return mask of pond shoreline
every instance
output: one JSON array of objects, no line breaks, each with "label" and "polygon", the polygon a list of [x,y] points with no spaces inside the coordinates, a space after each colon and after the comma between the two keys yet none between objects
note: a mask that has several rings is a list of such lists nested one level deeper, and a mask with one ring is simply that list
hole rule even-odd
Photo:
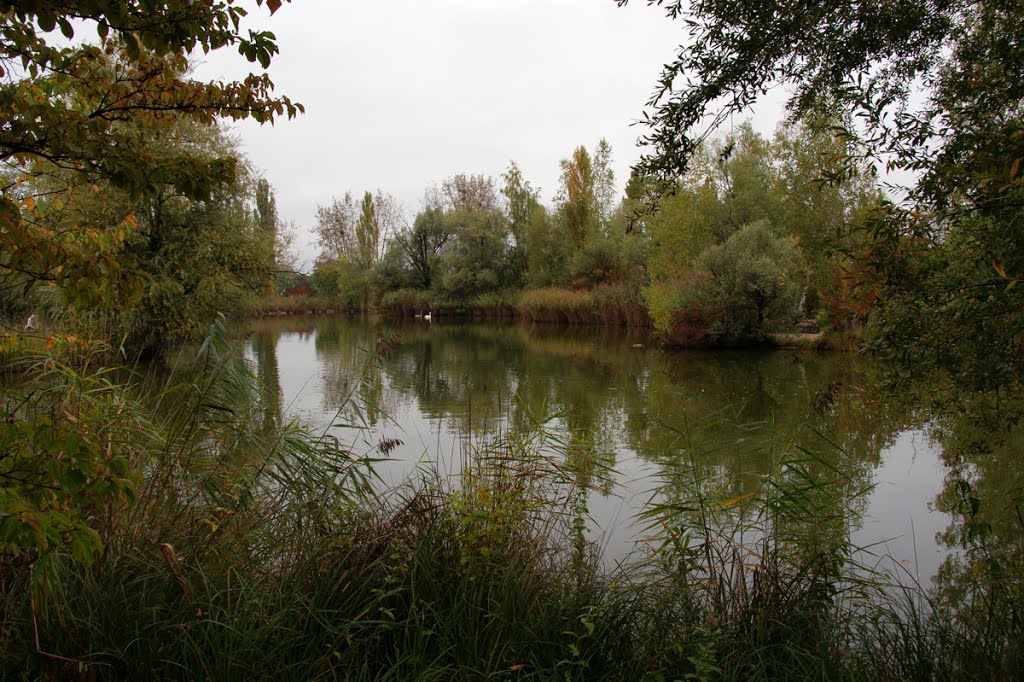
[{"label": "pond shoreline", "polygon": [[[513,322],[563,326],[645,329],[650,330],[653,345],[667,351],[694,349],[705,350],[753,349],[770,349],[827,352],[855,352],[859,349],[860,335],[839,335],[822,332],[807,333],[794,331],[769,333],[760,343],[736,344],[683,344],[660,338],[648,318],[645,324],[632,324],[623,322],[621,317],[610,320],[592,319],[592,315],[578,320],[567,315],[542,317],[510,307],[495,309],[473,308],[462,310],[441,307],[429,311],[430,319],[447,322]],[[400,321],[423,318],[423,313],[379,308],[363,311],[358,308],[316,298],[297,298],[271,302],[253,315],[252,319],[270,319],[284,317],[341,317],[352,319],[364,316]],[[296,301],[285,305],[280,301]]]}]

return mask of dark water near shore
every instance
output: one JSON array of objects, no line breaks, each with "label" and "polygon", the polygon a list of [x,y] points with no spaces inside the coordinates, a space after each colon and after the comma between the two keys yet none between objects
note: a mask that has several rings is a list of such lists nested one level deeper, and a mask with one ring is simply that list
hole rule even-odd
[{"label": "dark water near shore", "polygon": [[[950,551],[942,537],[954,520],[935,500],[943,493],[946,467],[927,415],[889,398],[876,388],[878,368],[863,356],[782,351],[697,351],[665,353],[651,345],[644,332],[602,328],[476,324],[400,323],[328,318],[254,321],[246,351],[273,396],[266,419],[298,419],[314,430],[329,429],[356,453],[380,457],[379,444],[387,438],[401,442],[376,469],[389,485],[399,485],[428,469],[456,477],[470,448],[500,436],[527,430],[532,422],[546,419],[547,430],[586,435],[614,474],[589,497],[588,536],[601,542],[607,561],[623,560],[646,533],[636,516],[659,487],[659,500],[670,499],[680,464],[712,494],[731,500],[755,492],[786,452],[820,457],[843,483],[835,485],[836,509],[851,509],[844,531],[857,545],[871,547],[871,560],[900,567],[927,584]],[[390,347],[384,358],[375,353],[383,342]]]}]

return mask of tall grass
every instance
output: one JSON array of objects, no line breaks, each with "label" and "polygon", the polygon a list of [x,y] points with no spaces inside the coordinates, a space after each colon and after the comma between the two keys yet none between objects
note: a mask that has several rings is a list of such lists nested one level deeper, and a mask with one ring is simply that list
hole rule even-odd
[{"label": "tall grass", "polygon": [[713,443],[700,424],[678,430],[683,458],[670,468],[644,516],[647,523],[646,551],[627,567],[606,568],[585,535],[588,492],[609,473],[586,434],[560,435],[553,422],[537,420],[531,429],[468,447],[461,477],[450,481],[430,472],[398,489],[384,490],[373,476],[373,461],[341,448],[336,440],[262,419],[262,391],[238,354],[216,334],[202,347],[194,374],[169,386],[153,406],[146,452],[133,461],[144,480],[133,503],[107,511],[103,554],[90,564],[56,553],[49,574],[60,586],[45,603],[31,597],[33,555],[5,556],[0,564],[0,665],[5,676],[62,679],[580,679],[940,679],[1013,676],[1015,658],[973,653],[1003,651],[1021,632],[1020,624],[985,630],[953,617],[950,606],[927,600],[859,559],[865,555],[849,541],[849,506],[863,495],[842,473],[842,452],[818,456],[777,438],[764,443],[775,464],[755,488],[738,495],[697,465],[701,448],[749,446]]},{"label": "tall grass", "polygon": [[437,304],[430,292],[416,289],[400,289],[385,293],[381,298],[379,306],[382,312],[398,317],[411,317],[415,315],[422,315],[437,308]]},{"label": "tall grass", "polygon": [[554,322],[578,324],[602,324],[638,327],[650,326],[650,321],[643,298],[638,290],[627,285],[603,285],[590,290],[576,290],[556,288],[547,288],[524,291],[520,296],[516,306],[516,312],[525,319],[535,322]]},{"label": "tall grass", "polygon": [[319,314],[350,313],[357,312],[356,307],[340,301],[320,296],[287,296],[273,295],[263,299],[257,303],[253,314],[258,317],[285,315],[314,315]]}]

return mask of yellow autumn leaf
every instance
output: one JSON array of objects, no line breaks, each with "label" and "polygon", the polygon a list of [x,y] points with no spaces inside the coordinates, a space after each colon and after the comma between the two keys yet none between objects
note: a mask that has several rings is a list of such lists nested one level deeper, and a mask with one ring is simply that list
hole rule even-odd
[{"label": "yellow autumn leaf", "polygon": [[755,491],[734,498],[720,504],[720,509],[726,509],[737,504],[742,501],[752,497],[756,495],[756,491]]}]

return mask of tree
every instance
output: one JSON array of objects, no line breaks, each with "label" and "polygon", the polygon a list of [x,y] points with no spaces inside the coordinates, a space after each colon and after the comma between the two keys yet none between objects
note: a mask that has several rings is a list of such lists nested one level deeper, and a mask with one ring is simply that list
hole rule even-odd
[{"label": "tree", "polygon": [[[143,293],[141,272],[131,272],[131,261],[156,253],[149,266],[167,259],[147,292],[151,297],[191,289],[206,301],[223,306],[225,286],[235,289],[239,271],[258,275],[254,280],[265,284],[267,272],[258,272],[234,244],[213,248],[210,238],[242,239],[252,225],[251,186],[240,201],[234,191],[243,175],[237,156],[210,154],[189,125],[215,133],[214,125],[223,118],[269,121],[302,112],[302,106],[274,94],[269,76],[252,74],[238,82],[201,82],[189,77],[189,53],[235,46],[247,61],[267,67],[277,50],[272,33],[251,31],[243,38],[241,22],[246,12],[232,0],[87,0],[49,0],[1,4],[0,12],[0,124],[0,155],[5,169],[0,194],[0,278],[28,288],[43,282],[53,283],[70,302],[149,314],[148,308],[133,305]],[[136,407],[99,372],[50,370],[27,398],[4,403],[20,407],[3,415],[0,487],[0,550],[7,552],[35,549],[37,559],[59,549],[86,560],[102,550],[102,540],[90,526],[97,510],[119,507],[131,494],[136,480],[129,467],[135,458],[149,454],[146,426]],[[101,44],[69,43],[77,30],[95,29]],[[272,13],[282,0],[266,0]],[[167,290],[161,287],[162,274],[169,274]],[[197,222],[212,229],[199,235]],[[149,334],[163,331],[147,323]]]},{"label": "tree", "polygon": [[400,238],[400,243],[410,267],[415,274],[417,285],[423,289],[429,289],[434,281],[438,256],[452,236],[450,226],[445,220],[441,208],[429,207],[416,216],[412,229]]},{"label": "tree", "polygon": [[[137,301],[123,297],[110,301],[109,310],[88,308],[81,313],[65,311],[64,300],[52,300],[53,287],[40,288],[37,298],[50,307],[50,317],[61,317],[76,332],[88,330],[116,335],[126,349],[137,352],[158,351],[206,332],[219,314],[244,314],[265,291],[276,269],[276,243],[265,221],[273,201],[269,186],[250,175],[235,142],[217,127],[206,127],[183,120],[152,146],[172,155],[175,147],[195,147],[213,158],[234,159],[235,174],[230,182],[220,182],[203,201],[198,201],[167,187],[154,194],[137,199],[106,182],[87,192],[62,193],[59,211],[46,199],[41,210],[48,211],[48,222],[58,230],[73,230],[75,225],[111,224],[124,215],[139,216],[115,257],[123,272],[144,274],[144,283]],[[54,171],[46,181],[62,189],[67,179]],[[107,277],[101,272],[94,275],[99,282]]]},{"label": "tree", "polygon": [[373,208],[378,230],[378,237],[376,241],[376,254],[374,258],[374,262],[381,260],[396,236],[402,233],[406,228],[406,220],[402,206],[394,196],[379,189],[373,197]]},{"label": "tree", "polygon": [[366,191],[361,206],[361,212],[356,224],[356,238],[357,244],[358,266],[364,270],[373,266],[377,259],[380,240],[380,225],[378,221],[374,204],[373,195]]},{"label": "tree", "polygon": [[445,231],[452,236],[437,260],[440,277],[432,283],[442,296],[455,301],[466,302],[480,294],[514,285],[513,268],[510,263],[512,249],[510,244],[508,222],[500,207],[496,182],[493,178],[481,175],[456,174],[442,182],[439,194]]},{"label": "tree", "polygon": [[743,226],[722,244],[709,247],[698,259],[698,267],[712,275],[703,292],[703,316],[710,322],[709,335],[714,342],[742,343],[762,340],[767,332],[799,317],[798,305],[803,285],[803,261],[797,248],[792,242],[773,233],[766,220]]},{"label": "tree", "polygon": [[256,182],[255,194],[256,210],[256,221],[261,231],[273,239],[277,239],[278,225],[278,216],[275,196],[269,182],[264,178],[259,178]]},{"label": "tree", "polygon": [[[935,83],[948,60],[943,48],[966,41],[966,29],[979,13],[1002,12],[1006,3],[983,3],[970,1],[921,3],[909,0],[881,3],[864,0],[828,0],[812,3],[801,0],[785,0],[767,5],[757,0],[697,0],[686,7],[677,0],[648,0],[649,4],[665,5],[671,18],[687,22],[690,40],[674,61],[665,66],[649,106],[653,109],[646,121],[651,131],[643,140],[652,151],[640,164],[645,173],[673,177],[683,173],[700,142],[729,116],[747,110],[768,87],[785,83],[793,93],[787,105],[795,116],[803,115],[824,101],[837,108],[868,114],[879,104],[909,103],[912,83],[919,79]],[[904,119],[887,124],[894,143],[902,135],[898,126],[910,119]]]},{"label": "tree", "polygon": [[[692,3],[652,0],[689,25],[690,43],[663,71],[648,113],[647,155],[640,163],[641,172],[670,180],[684,172],[703,138],[731,114],[745,110],[767,89],[781,83],[791,88],[789,111],[795,119],[823,107],[837,114],[847,140],[856,145],[834,177],[850,177],[865,158],[893,170],[906,170],[916,178],[900,206],[895,201],[881,206],[872,222],[871,267],[879,293],[877,351],[897,359],[908,360],[925,376],[942,369],[984,391],[1017,385],[1024,376],[1024,346],[1019,342],[1021,295],[1015,285],[1024,270],[1024,240],[1020,207],[1024,185],[1019,159],[1024,158],[1024,81],[1013,66],[1024,61],[1024,7],[1020,2],[967,0],[940,2],[845,0],[762,2],[758,0],[698,0]],[[969,359],[984,347],[985,371]],[[927,348],[915,345],[919,337],[943,341]]]},{"label": "tree", "polygon": [[605,228],[610,220],[616,203],[616,195],[615,178],[611,163],[612,149],[605,138],[600,138],[593,159],[594,194],[600,226]]},{"label": "tree", "polygon": [[525,178],[516,164],[511,162],[508,169],[502,176],[504,182],[501,192],[505,199],[508,224],[513,241],[513,247],[511,257],[512,279],[517,286],[521,284],[527,270],[529,258],[527,230],[534,213],[542,208],[538,198],[539,194]]},{"label": "tree", "polygon": [[561,189],[559,194],[564,222],[574,247],[579,250],[586,244],[587,240],[595,230],[599,215],[599,211],[595,189],[595,177],[592,157],[583,145],[575,149],[571,157],[561,161],[562,174],[560,180]]},{"label": "tree", "polygon": [[365,269],[371,268],[383,255],[391,238],[401,231],[404,221],[401,207],[393,196],[379,190],[375,196],[366,191],[362,200],[358,205],[351,192],[346,192],[341,201],[333,197],[329,204],[317,207],[316,215],[317,223],[315,229],[317,234],[321,260],[334,260],[342,258]]},{"label": "tree", "polygon": [[569,277],[569,262],[571,257],[572,243],[564,238],[543,206],[539,205],[532,212],[526,228],[527,248],[527,262],[526,281],[529,286],[534,288],[563,285],[567,284]]},{"label": "tree", "polygon": [[[223,117],[268,122],[281,115],[294,116],[303,108],[285,97],[273,97],[273,84],[265,73],[231,83],[206,83],[189,78],[188,55],[195,47],[208,51],[233,45],[248,60],[267,67],[277,50],[273,34],[264,31],[241,33],[240,22],[246,12],[230,0],[199,0],[167,3],[58,0],[54,2],[7,4],[0,19],[0,73],[11,77],[0,85],[0,154],[10,172],[0,194],[0,266],[8,280],[23,275],[34,281],[53,281],[82,302],[111,304],[114,291],[127,283],[114,256],[137,224],[137,217],[129,214],[114,224],[80,225],[72,231],[54,231],[37,188],[44,176],[64,179],[66,193],[87,191],[90,186],[107,183],[135,199],[169,187],[191,198],[205,198],[217,184],[234,174],[233,161],[200,155],[192,148],[161,149],[152,143],[184,117],[206,126]],[[66,44],[78,30],[95,29],[101,45]],[[58,27],[64,37],[57,42],[49,32]],[[272,12],[280,6],[280,0],[267,0]]]},{"label": "tree", "polygon": [[351,192],[346,192],[341,200],[333,198],[327,206],[317,206],[316,217],[316,229],[320,250],[319,260],[334,260],[343,258],[350,262],[355,262],[358,248],[356,234],[359,212]]},{"label": "tree", "polygon": [[509,247],[507,240],[507,223],[503,214],[499,210],[453,211],[445,216],[453,238],[440,261],[442,275],[439,284],[441,293],[451,300],[463,302],[470,301],[473,297],[511,285],[507,267]]},{"label": "tree", "polygon": [[481,175],[474,175],[456,174],[443,182],[440,188],[435,188],[428,193],[427,200],[428,205],[447,211],[465,212],[467,213],[479,211],[487,212],[499,209],[498,196],[494,179]]}]

